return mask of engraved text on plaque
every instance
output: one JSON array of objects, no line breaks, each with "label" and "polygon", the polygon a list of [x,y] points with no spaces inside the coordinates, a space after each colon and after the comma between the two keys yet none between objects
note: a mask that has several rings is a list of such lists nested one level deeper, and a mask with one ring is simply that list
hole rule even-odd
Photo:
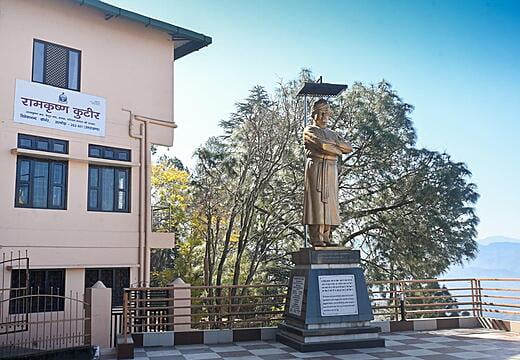
[{"label": "engraved text on plaque", "polygon": [[294,276],[292,282],[290,301],[289,308],[289,313],[297,316],[301,315],[302,306],[305,282],[305,276]]},{"label": "engraved text on plaque", "polygon": [[320,303],[321,315],[322,316],[358,315],[358,308],[356,290],[355,279],[354,275],[327,275],[327,276],[318,276],[319,284]]}]

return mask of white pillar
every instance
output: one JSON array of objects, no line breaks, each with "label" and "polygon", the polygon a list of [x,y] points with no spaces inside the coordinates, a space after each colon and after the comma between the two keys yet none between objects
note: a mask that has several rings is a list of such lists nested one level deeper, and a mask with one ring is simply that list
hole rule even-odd
[{"label": "white pillar", "polygon": [[[184,282],[181,278],[176,278],[173,282],[167,285],[173,288],[170,292],[169,296],[174,300],[172,302],[174,307],[173,312],[174,315],[173,320],[174,325],[173,328],[174,331],[184,331],[191,330],[191,299],[189,299],[191,296],[191,285]],[[182,288],[180,289],[174,289],[176,288]]]},{"label": "white pillar", "polygon": [[91,345],[97,345],[101,348],[106,348],[110,347],[110,330],[112,301],[112,293],[111,289],[106,287],[101,281],[97,281],[91,288],[87,288],[85,292],[85,300],[90,306],[87,307],[87,317],[90,317],[90,323]]}]

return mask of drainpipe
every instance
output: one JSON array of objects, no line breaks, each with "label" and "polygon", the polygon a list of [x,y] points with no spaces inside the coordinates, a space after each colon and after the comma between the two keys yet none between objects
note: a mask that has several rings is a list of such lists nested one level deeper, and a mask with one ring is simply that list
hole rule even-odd
[{"label": "drainpipe", "polygon": [[138,276],[138,286],[143,286],[145,271],[145,256],[146,230],[146,221],[145,216],[146,212],[145,205],[145,193],[144,189],[145,177],[145,159],[146,159],[144,138],[146,137],[145,124],[141,123],[139,125],[139,135],[134,135],[132,131],[132,123],[133,115],[131,110],[121,109],[129,113],[129,136],[132,138],[138,139],[140,143],[139,160],[139,198],[138,215],[139,219],[138,224],[138,261],[139,265]]},{"label": "drainpipe", "polygon": [[[173,129],[178,126],[172,121],[167,121],[134,114],[129,110],[123,109],[125,111],[129,112],[130,116],[129,123],[129,136],[140,140],[140,185],[139,208],[139,263],[140,267],[139,272],[139,286],[149,286],[150,280],[150,247],[148,241],[151,237],[151,145],[148,134],[148,125],[153,124],[162,126]],[[139,135],[132,134],[132,120],[140,121],[140,131]]]}]

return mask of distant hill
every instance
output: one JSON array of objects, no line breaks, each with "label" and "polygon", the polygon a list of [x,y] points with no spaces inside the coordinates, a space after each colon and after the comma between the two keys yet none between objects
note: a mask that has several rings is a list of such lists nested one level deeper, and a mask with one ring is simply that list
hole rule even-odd
[{"label": "distant hill", "polygon": [[[476,259],[461,266],[452,266],[449,270],[443,277],[447,278],[464,277],[515,277],[520,278],[520,239],[515,239],[496,236],[484,239],[479,242],[479,252]],[[509,241],[498,241],[500,239]]]},{"label": "distant hill", "polygon": [[[461,266],[452,266],[447,273],[441,276],[443,278],[520,278],[520,239],[515,239],[495,236],[487,238],[482,241],[479,240],[479,252],[475,260]],[[497,282],[482,282],[482,287],[497,287],[511,289],[520,287],[520,283],[508,281],[498,283]],[[485,313],[485,315],[493,317],[516,320],[520,320],[520,315],[503,314],[493,313]],[[486,293],[503,296],[518,296],[519,292],[509,291],[489,291]],[[446,287],[451,288],[458,287],[462,283],[448,283]],[[499,303],[507,303],[509,300],[493,299],[486,299]],[[460,299],[458,300],[469,301],[469,299]],[[509,308],[504,310],[513,310]]]},{"label": "distant hill", "polygon": [[491,236],[483,239],[479,239],[478,242],[479,244],[488,245],[494,243],[520,243],[520,239],[513,238],[501,236]]}]

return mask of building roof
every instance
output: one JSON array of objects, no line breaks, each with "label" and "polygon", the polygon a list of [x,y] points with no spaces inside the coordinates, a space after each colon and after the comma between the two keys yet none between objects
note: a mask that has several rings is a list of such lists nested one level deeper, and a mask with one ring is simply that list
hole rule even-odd
[{"label": "building roof", "polygon": [[71,0],[83,6],[87,6],[103,12],[107,21],[114,17],[119,17],[140,23],[147,27],[153,28],[168,33],[174,42],[174,59],[176,60],[182,57],[200,49],[212,43],[212,38],[200,33],[195,32],[163,21],[158,20],[130,11],[108,4],[98,0]]}]

